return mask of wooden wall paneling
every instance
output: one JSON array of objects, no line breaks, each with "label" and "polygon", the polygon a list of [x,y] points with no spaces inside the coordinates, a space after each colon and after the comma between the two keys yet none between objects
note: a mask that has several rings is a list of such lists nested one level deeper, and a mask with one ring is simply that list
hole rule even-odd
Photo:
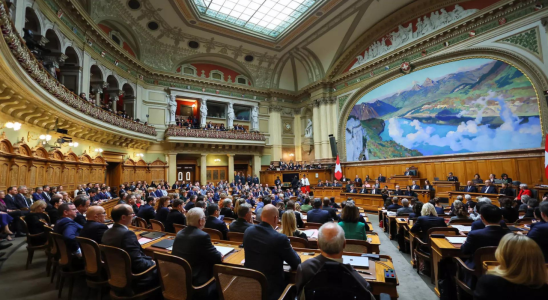
[{"label": "wooden wall paneling", "polygon": [[[167,172],[168,164],[164,162],[158,159],[151,163],[150,162],[149,166],[151,181],[159,182],[158,181],[162,180],[166,181],[167,177]],[[170,182],[170,184],[173,184],[174,180],[173,182]]]},{"label": "wooden wall paneling", "polygon": [[445,162],[444,165],[445,171],[444,176],[437,176],[441,179],[439,180],[445,180],[448,175],[449,172],[451,172],[456,176],[458,177],[461,182],[461,183],[466,182],[467,178],[466,177],[466,173],[465,169],[466,163],[460,162]]}]

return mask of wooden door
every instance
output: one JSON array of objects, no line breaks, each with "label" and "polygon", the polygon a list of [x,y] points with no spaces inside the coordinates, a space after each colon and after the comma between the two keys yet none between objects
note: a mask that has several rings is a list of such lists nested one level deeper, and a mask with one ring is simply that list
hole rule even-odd
[{"label": "wooden door", "polygon": [[184,181],[187,183],[192,182],[192,183],[196,181],[196,175],[195,166],[193,165],[181,165],[177,167],[177,179],[179,182]]}]

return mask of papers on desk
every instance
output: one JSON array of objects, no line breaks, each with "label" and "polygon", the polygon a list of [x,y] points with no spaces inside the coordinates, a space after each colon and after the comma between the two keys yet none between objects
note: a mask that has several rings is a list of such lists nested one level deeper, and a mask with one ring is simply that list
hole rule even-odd
[{"label": "papers on desk", "polygon": [[446,237],[444,238],[452,244],[462,244],[466,241],[466,237]]},{"label": "papers on desk", "polygon": [[140,245],[142,245],[152,241],[154,239],[146,238],[143,237],[138,240],[138,241]]},{"label": "papers on desk", "polygon": [[396,216],[397,214],[397,212],[387,212],[387,216]]},{"label": "papers on desk", "polygon": [[343,255],[342,257],[344,265],[345,264],[349,264],[354,267],[358,267],[369,268],[369,258],[367,257],[353,256],[349,256]]},{"label": "papers on desk", "polygon": [[305,230],[301,232],[304,232],[307,236],[307,238],[310,238],[314,236],[318,231],[313,229],[311,230]]},{"label": "papers on desk", "polygon": [[233,249],[235,248],[228,247],[218,246],[214,245],[214,246],[217,250],[218,251],[223,255],[221,256],[225,256],[229,253],[235,250]]},{"label": "papers on desk", "polygon": [[471,230],[471,226],[457,225],[452,225],[450,226],[459,230],[459,232],[470,232]]}]

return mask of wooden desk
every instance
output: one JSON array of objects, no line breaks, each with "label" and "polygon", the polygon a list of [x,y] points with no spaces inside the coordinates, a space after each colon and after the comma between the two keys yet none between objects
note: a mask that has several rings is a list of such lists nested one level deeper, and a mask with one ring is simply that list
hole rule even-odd
[{"label": "wooden desk", "polygon": [[460,186],[460,182],[450,181],[434,181],[433,184],[436,191],[436,196],[438,197],[442,197],[449,198],[449,192],[452,191],[458,191]]},{"label": "wooden desk", "polygon": [[343,193],[342,191],[340,195],[343,200],[350,198],[355,202],[357,206],[361,206],[364,210],[369,211],[376,211],[384,206],[383,195],[379,194],[370,194],[348,193]]},{"label": "wooden desk", "polygon": [[[537,196],[539,201],[542,201],[542,199],[545,193],[548,193],[548,186],[543,187],[538,185],[537,185],[532,188],[536,190],[537,190]],[[517,188],[516,193],[519,193],[519,191]]]},{"label": "wooden desk", "polygon": [[105,209],[106,215],[108,219],[111,219],[111,215],[112,209],[116,206],[120,199],[121,198],[114,198],[112,199],[107,201],[100,204],[99,205],[103,207]]},{"label": "wooden desk", "polygon": [[461,244],[452,244],[448,242],[445,238],[431,238],[431,242],[432,268],[434,268],[434,272],[435,292],[438,297],[440,296],[438,284],[438,276],[439,272],[438,269],[438,265],[441,260],[446,258],[457,257],[461,256],[461,249],[460,251]]},{"label": "wooden desk", "polygon": [[321,198],[326,197],[330,198],[331,197],[335,197],[335,202],[339,203],[347,199],[342,199],[341,197],[341,193],[345,191],[345,187],[317,187],[317,186],[313,188],[314,199],[315,198]]},{"label": "wooden desk", "polygon": [[[311,170],[300,170],[270,171],[260,171],[260,182],[264,184],[267,183],[273,186],[275,181],[277,177],[284,183],[283,178],[283,174],[298,174],[300,180],[304,174],[309,180],[311,185],[315,185],[320,181],[325,182],[326,179],[331,181],[332,175],[332,169],[313,169]],[[290,181],[286,183],[290,183]]]},{"label": "wooden desk", "polygon": [[500,207],[500,198],[502,197],[506,197],[505,195],[501,194],[493,194],[479,193],[475,193],[456,191],[450,191],[449,194],[449,207],[459,195],[463,197],[468,194],[469,195],[475,200],[476,197],[486,197],[492,200],[492,204],[496,205],[496,206]]},{"label": "wooden desk", "polygon": [[399,185],[401,189],[405,189],[405,186],[409,186],[412,185],[412,182],[415,181],[417,185],[422,186],[426,185],[425,184],[426,178],[421,178],[412,176],[400,175],[393,175],[392,177],[388,179],[388,183],[394,184],[395,189],[395,185]]}]

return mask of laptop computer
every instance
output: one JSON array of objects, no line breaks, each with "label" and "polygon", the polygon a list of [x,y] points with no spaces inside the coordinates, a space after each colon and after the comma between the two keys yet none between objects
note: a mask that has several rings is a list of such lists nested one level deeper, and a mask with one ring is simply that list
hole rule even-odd
[{"label": "laptop computer", "polygon": [[163,249],[167,249],[173,246],[174,240],[170,239],[165,239],[161,241],[152,245],[154,247],[162,248]]},{"label": "laptop computer", "polygon": [[144,237],[152,239],[157,239],[166,235],[166,233],[158,232],[149,232],[141,234],[141,237]]},{"label": "laptop computer", "polygon": [[358,267],[369,268],[369,258],[367,257],[353,256],[349,256],[343,255],[342,257],[344,265],[345,264],[350,264],[351,266]]}]

